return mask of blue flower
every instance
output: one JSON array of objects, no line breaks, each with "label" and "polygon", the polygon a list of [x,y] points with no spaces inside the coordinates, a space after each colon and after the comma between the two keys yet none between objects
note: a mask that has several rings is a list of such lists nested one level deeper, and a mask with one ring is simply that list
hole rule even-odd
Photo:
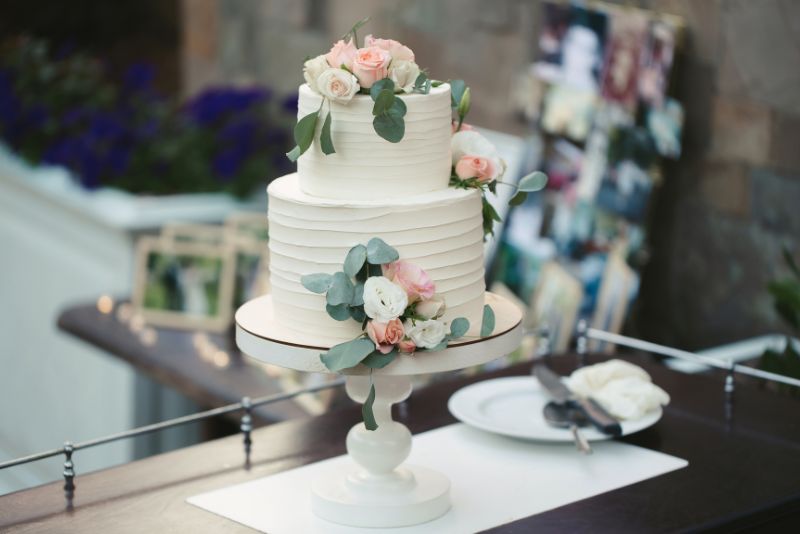
[{"label": "blue flower", "polygon": [[213,168],[216,174],[225,182],[231,181],[235,176],[243,163],[244,155],[240,149],[236,147],[232,147],[225,150],[215,156],[213,160]]},{"label": "blue flower", "polygon": [[123,85],[125,90],[132,91],[144,91],[150,89],[153,80],[155,76],[155,71],[152,65],[145,63],[135,63],[127,68],[123,76]]},{"label": "blue flower", "polygon": [[292,116],[296,116],[298,109],[298,94],[299,93],[295,92],[284,97],[281,102],[281,107],[284,112]]}]

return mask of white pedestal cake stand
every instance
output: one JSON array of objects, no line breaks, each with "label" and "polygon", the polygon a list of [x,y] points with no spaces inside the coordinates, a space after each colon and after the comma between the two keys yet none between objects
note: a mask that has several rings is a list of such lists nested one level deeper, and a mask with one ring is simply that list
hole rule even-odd
[{"label": "white pedestal cake stand", "polygon": [[[495,329],[491,335],[484,338],[465,336],[442,351],[411,356],[401,355],[385,368],[374,370],[370,379],[368,367],[360,366],[346,371],[346,390],[350,398],[361,404],[366,400],[372,379],[376,389],[374,414],[379,427],[374,431],[367,430],[361,422],[349,431],[346,442],[348,454],[355,463],[346,469],[331,471],[312,485],[312,510],[318,517],[340,524],[362,527],[394,527],[414,525],[432,520],[446,513],[450,509],[449,481],[444,475],[425,467],[401,465],[410,453],[412,441],[408,427],[391,419],[391,405],[407,398],[412,391],[410,375],[456,370],[484,363],[515,350],[521,342],[521,311],[514,304],[500,296],[486,292],[486,301],[493,309],[496,319]],[[326,373],[330,372],[320,360],[320,354],[329,348],[298,343],[275,321],[271,298],[267,295],[248,302],[239,308],[236,314],[236,341],[242,352],[260,361],[301,371]]]}]

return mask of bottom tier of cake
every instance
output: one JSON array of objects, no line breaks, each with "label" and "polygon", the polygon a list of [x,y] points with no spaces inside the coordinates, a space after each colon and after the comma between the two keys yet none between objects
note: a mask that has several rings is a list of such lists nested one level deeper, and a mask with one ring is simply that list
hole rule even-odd
[{"label": "bottom tier of cake", "polygon": [[362,331],[355,320],[337,321],[326,315],[324,297],[310,292],[299,283],[302,275],[321,272],[332,273],[340,270],[348,251],[357,244],[366,244],[372,237],[379,237],[398,251],[402,259],[416,264],[426,271],[435,282],[437,294],[445,299],[447,307],[445,321],[459,316],[469,319],[473,330],[479,328],[485,292],[481,203],[480,194],[474,190],[445,189],[417,196],[375,201],[343,201],[308,196],[301,191],[296,173],[275,180],[268,188],[268,202],[271,293],[276,317],[283,327],[300,332],[313,332],[322,339],[335,343],[352,339]]}]

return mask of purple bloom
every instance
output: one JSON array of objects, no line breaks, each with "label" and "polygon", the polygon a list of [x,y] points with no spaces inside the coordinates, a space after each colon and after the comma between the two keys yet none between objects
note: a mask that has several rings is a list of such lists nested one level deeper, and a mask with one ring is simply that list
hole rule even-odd
[{"label": "purple bloom", "polygon": [[238,172],[243,161],[243,153],[237,148],[230,148],[223,151],[214,157],[213,164],[213,168],[216,174],[220,176],[224,182],[228,182],[232,180]]},{"label": "purple bloom", "polygon": [[155,71],[152,65],[145,63],[135,63],[127,68],[123,76],[123,84],[125,89],[129,91],[144,91],[150,89],[153,80],[155,75]]},{"label": "purple bloom", "polygon": [[295,92],[283,98],[281,102],[281,107],[283,111],[292,116],[296,116],[298,109],[298,99],[299,95]]}]

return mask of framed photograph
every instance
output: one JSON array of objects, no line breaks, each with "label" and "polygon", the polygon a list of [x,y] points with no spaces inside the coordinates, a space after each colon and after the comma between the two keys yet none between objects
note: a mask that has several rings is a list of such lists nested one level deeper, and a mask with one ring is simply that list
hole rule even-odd
[{"label": "framed photograph", "polygon": [[541,122],[542,129],[551,134],[565,136],[576,141],[582,141],[586,139],[592,124],[597,98],[594,93],[586,90],[562,85],[555,85],[550,88],[545,97],[544,106]]},{"label": "framed photograph", "polygon": [[646,45],[642,56],[638,79],[638,90],[640,99],[647,105],[658,108],[663,104],[669,85],[669,79],[673,64],[676,44],[677,28],[667,22],[659,20],[651,23]]},{"label": "framed photograph", "polygon": [[[622,255],[618,253],[612,253],[608,256],[601,283],[594,312],[592,316],[591,327],[597,329],[613,333],[620,333],[631,301],[638,289],[638,276],[627,264]],[[612,354],[615,350],[615,345],[594,340],[589,340],[589,350]]]},{"label": "framed photograph", "polygon": [[571,338],[573,334],[583,297],[583,287],[580,281],[554,260],[544,264],[541,270],[537,286],[532,297],[526,318],[525,326],[529,328],[535,328],[546,324],[549,331],[550,347],[553,352],[563,352],[568,350]]},{"label": "framed photograph", "polygon": [[659,154],[665,157],[676,159],[681,155],[681,140],[684,118],[683,108],[679,102],[669,98],[664,101],[663,107],[657,108],[650,108],[647,113],[647,127],[654,140],[655,146]]},{"label": "framed photograph", "polygon": [[639,86],[639,70],[641,62],[641,51],[645,45],[648,27],[648,20],[642,12],[627,10],[614,10],[611,19],[611,30],[608,42],[605,63],[603,70],[602,95],[603,99],[621,106],[629,112],[634,113],[638,102]]},{"label": "framed photograph", "polygon": [[231,238],[235,239],[243,237],[252,239],[254,241],[266,243],[269,235],[268,228],[268,220],[266,214],[258,212],[238,212],[230,215],[225,222],[225,228]]},{"label": "framed photograph", "polygon": [[593,94],[599,93],[601,74],[605,49],[607,18],[605,13],[580,7],[546,2],[543,6],[543,26],[539,42],[539,59],[534,66],[538,77],[554,85],[563,85]]},{"label": "framed photograph", "polygon": [[198,329],[220,332],[228,328],[231,318],[231,301],[234,277],[232,248],[225,246],[212,246],[202,243],[189,243],[153,237],[143,237],[137,243],[137,255],[133,302],[133,306],[149,324],[173,328]]},{"label": "framed photograph", "polygon": [[223,245],[226,239],[225,227],[218,225],[211,225],[184,223],[168,223],[162,228],[161,235],[164,239],[180,243],[204,244],[214,246],[219,246]]},{"label": "framed photograph", "polygon": [[269,250],[265,242],[255,240],[245,236],[238,236],[232,240],[231,245],[234,251],[234,277],[232,305],[234,310],[246,302],[269,292]]}]

